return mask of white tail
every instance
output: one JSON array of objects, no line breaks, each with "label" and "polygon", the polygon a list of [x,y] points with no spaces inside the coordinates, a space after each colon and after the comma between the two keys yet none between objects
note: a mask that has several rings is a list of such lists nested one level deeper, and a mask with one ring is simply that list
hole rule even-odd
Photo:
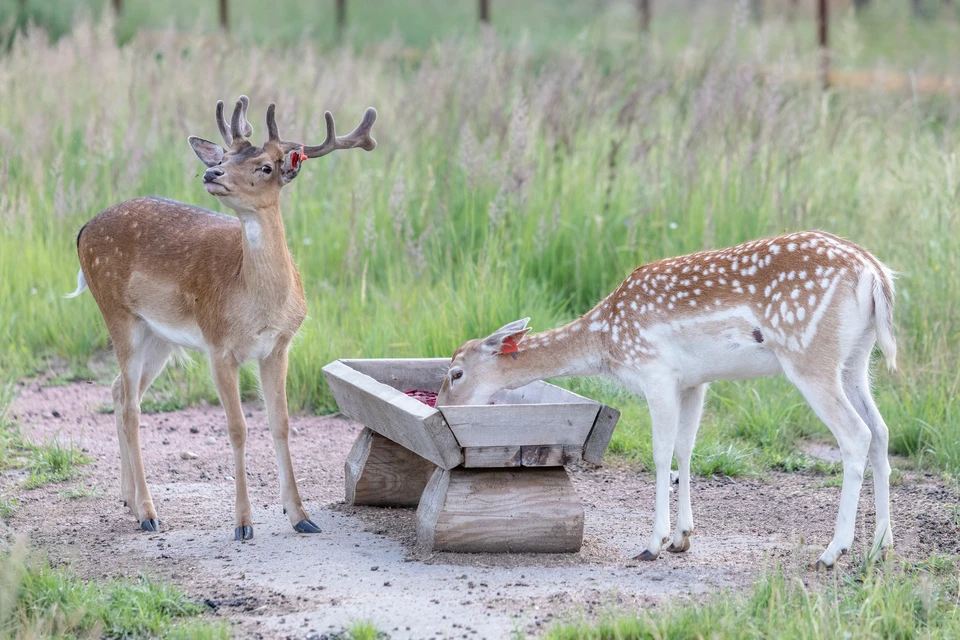
[{"label": "white tail", "polygon": [[468,341],[455,354],[437,400],[438,405],[483,404],[501,388],[514,388],[538,379],[577,375],[609,375],[647,399],[653,423],[653,445],[657,476],[656,513],[653,535],[639,559],[656,559],[670,532],[668,493],[671,458],[677,456],[680,478],[678,525],[667,550],[679,552],[688,550],[693,523],[689,489],[690,460],[707,384],[717,379],[742,379],[784,373],[797,387],[837,439],[843,457],[844,475],[836,533],[819,562],[829,567],[852,545],[857,504],[868,454],[873,466],[877,517],[874,550],[885,551],[892,543],[889,504],[888,431],[871,396],[868,370],[873,344],[878,343],[891,368],[896,366],[896,345],[893,333],[893,285],[891,272],[863,248],[823,232],[803,232],[745,243],[730,248],[667,259],[637,268],[616,290],[584,316],[563,327],[527,337],[526,322],[512,323],[485,339]]},{"label": "white tail", "polygon": [[307,312],[299,274],[287,248],[279,201],[281,188],[297,177],[303,161],[343,149],[358,148],[372,150],[377,144],[370,135],[377,111],[368,108],[356,130],[344,137],[336,136],[332,115],[326,113],[327,135],[322,145],[311,146],[280,139],[273,103],[267,109],[268,141],[260,148],[248,142],[252,127],[246,118],[248,99],[241,95],[229,125],[224,118],[222,101],[216,107],[217,124],[227,148],[195,136],[188,139],[196,154],[208,168],[202,177],[205,189],[237,212],[239,219],[162,198],[140,198],[121,203],[98,214],[81,229],[77,244],[81,269],[74,298],[88,285],[107,325],[121,370],[112,387],[121,453],[121,496],[147,532],[158,529],[157,516],[146,481],[139,441],[140,401],[171,355],[185,347],[208,352],[218,393],[225,412],[234,458],[236,490],[235,538],[242,541],[253,537],[252,514],[247,492],[244,453],[246,426],[239,393],[239,365],[256,358],[278,463],[283,510],[296,530],[302,533],[320,532],[302,505],[289,452],[286,391],[287,351]]},{"label": "white tail", "polygon": [[888,369],[892,371],[897,368],[897,347],[894,334],[893,305],[894,289],[892,272],[881,265],[881,273],[873,276],[872,294],[877,343],[886,360]]},{"label": "white tail", "polygon": [[69,294],[64,295],[63,298],[70,299],[77,297],[87,289],[87,283],[84,275],[82,269],[78,271],[77,278],[77,287],[75,291]]}]

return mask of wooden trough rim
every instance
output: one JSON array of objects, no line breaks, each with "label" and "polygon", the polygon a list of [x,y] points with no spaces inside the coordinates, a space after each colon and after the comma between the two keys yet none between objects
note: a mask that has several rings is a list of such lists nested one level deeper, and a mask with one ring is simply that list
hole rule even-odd
[{"label": "wooden trough rim", "polygon": [[[445,366],[450,360],[446,358],[382,358],[360,359],[337,359],[322,368],[325,375],[350,384],[381,400],[397,411],[399,416],[405,413],[422,425],[431,437],[429,443],[402,429],[386,429],[384,425],[371,424],[368,417],[340,409],[347,415],[445,469],[456,467],[464,462],[463,450],[441,409],[433,408],[395,388],[351,366],[362,363],[367,365],[404,363]],[[506,403],[494,405],[445,405],[454,408],[482,408],[485,412],[500,407],[552,408],[575,407],[582,408],[584,404],[592,405],[597,411],[583,445],[583,459],[591,463],[600,464],[621,412],[595,400],[544,381],[538,381],[530,384],[549,386],[554,393],[559,392],[571,398],[572,402]],[[339,406],[343,403],[337,398]]]},{"label": "wooden trough rim", "polygon": [[[436,411],[442,412],[442,408],[436,407],[432,408],[385,383],[379,381],[354,367],[354,363],[378,364],[412,362],[426,364],[448,365],[450,358],[371,358],[367,359],[353,358],[342,358],[335,361],[342,363],[357,372],[388,388],[407,399],[428,410],[426,416]],[[502,402],[491,405],[486,404],[478,405],[443,405],[453,407],[490,407],[513,406],[560,406],[588,404],[603,406],[600,402],[564,388],[541,380],[533,382],[526,386],[541,384],[560,391],[565,395],[571,396],[572,402],[506,403]]]}]

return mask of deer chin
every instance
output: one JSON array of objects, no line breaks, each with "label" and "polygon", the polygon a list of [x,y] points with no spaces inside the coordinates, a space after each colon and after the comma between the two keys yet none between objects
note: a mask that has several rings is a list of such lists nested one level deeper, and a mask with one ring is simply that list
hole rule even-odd
[{"label": "deer chin", "polygon": [[212,195],[217,196],[224,196],[229,195],[229,191],[224,185],[214,182],[205,182],[204,185],[207,192]]}]

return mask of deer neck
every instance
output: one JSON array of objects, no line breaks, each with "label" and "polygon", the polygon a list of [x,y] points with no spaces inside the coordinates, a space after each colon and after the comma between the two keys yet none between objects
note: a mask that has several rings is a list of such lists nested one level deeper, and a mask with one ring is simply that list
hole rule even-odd
[{"label": "deer neck", "polygon": [[588,331],[581,321],[577,320],[565,326],[525,337],[519,344],[519,351],[501,356],[499,360],[501,369],[510,381],[509,388],[516,388],[537,380],[577,376],[594,376],[603,373],[602,344],[598,334]]},{"label": "deer neck", "polygon": [[255,210],[236,210],[241,223],[242,251],[242,260],[239,276],[244,287],[257,294],[257,298],[267,304],[275,304],[285,299],[295,280],[295,269],[286,242],[285,231],[279,205],[268,208]]}]

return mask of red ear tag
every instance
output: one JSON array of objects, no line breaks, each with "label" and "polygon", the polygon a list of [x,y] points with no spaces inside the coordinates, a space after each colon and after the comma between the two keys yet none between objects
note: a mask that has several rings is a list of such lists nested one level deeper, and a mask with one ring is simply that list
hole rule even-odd
[{"label": "red ear tag", "polygon": [[503,340],[501,350],[501,354],[506,354],[515,353],[519,351],[519,347],[516,341],[514,341],[512,337],[508,337]]},{"label": "red ear tag", "polygon": [[303,145],[301,145],[301,150],[292,152],[291,157],[291,162],[292,168],[297,169],[299,166],[306,158]]}]

